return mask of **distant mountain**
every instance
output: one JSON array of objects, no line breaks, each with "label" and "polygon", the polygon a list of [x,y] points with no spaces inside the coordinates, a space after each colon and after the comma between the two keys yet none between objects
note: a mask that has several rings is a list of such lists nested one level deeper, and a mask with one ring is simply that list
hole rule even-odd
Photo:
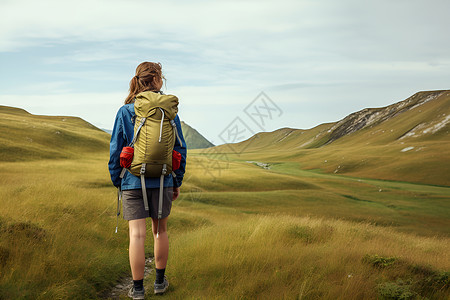
[{"label": "distant mountain", "polygon": [[96,153],[109,151],[109,135],[96,127],[80,118],[75,117],[55,116],[45,116],[33,115],[22,109],[5,106],[0,106],[0,161],[23,161],[39,159],[76,158],[83,157],[83,153]]},{"label": "distant mountain", "polygon": [[[214,145],[205,138],[196,130],[191,127],[184,122],[182,120],[181,124],[184,137],[187,144],[188,149],[197,149],[213,147]],[[112,134],[112,130],[102,128],[100,129],[109,134]]]},{"label": "distant mountain", "polygon": [[450,185],[450,140],[449,136],[450,124],[450,90],[418,92],[406,100],[381,108],[367,108],[349,115],[338,122],[322,124],[308,130],[284,128],[271,132],[259,133],[240,143],[217,146],[218,151],[230,153],[239,153],[243,157],[254,161],[256,156],[272,160],[283,159],[298,161],[304,168],[321,169],[327,172],[385,179],[409,181],[443,185]]},{"label": "distant mountain", "polygon": [[181,125],[183,133],[187,146],[188,149],[197,149],[213,147],[214,145],[205,138],[196,130],[187,124],[183,121],[182,120]]}]

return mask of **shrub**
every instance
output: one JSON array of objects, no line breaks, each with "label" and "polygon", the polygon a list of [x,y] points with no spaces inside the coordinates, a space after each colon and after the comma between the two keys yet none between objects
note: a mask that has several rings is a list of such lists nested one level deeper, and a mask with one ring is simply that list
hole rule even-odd
[{"label": "shrub", "polygon": [[405,281],[399,279],[395,282],[386,282],[378,285],[378,292],[383,299],[396,300],[404,300],[413,299],[417,298],[418,294],[411,290],[412,284],[411,280]]},{"label": "shrub", "polygon": [[439,291],[444,291],[449,289],[450,287],[450,272],[446,271],[442,272],[436,272],[417,283],[419,289],[424,293],[433,293]]},{"label": "shrub", "polygon": [[385,268],[390,266],[398,262],[398,258],[394,257],[383,257],[376,255],[378,254],[372,255],[366,254],[362,259],[364,263],[367,263],[377,268]]}]

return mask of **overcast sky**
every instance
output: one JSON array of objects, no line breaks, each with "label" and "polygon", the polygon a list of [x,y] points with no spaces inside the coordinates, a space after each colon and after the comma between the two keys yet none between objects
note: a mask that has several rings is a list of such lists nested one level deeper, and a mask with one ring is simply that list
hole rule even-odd
[{"label": "overcast sky", "polygon": [[[310,128],[322,123],[336,121],[361,108],[385,106],[404,99],[421,90],[450,89],[450,0],[395,0],[359,1],[355,0],[275,1],[186,1],[111,0],[41,1],[0,0],[0,104],[23,108],[34,114],[79,116],[101,128],[111,128],[117,111],[123,102],[136,67],[142,61],[161,62],[167,80],[164,92],[177,95],[180,100],[180,118],[195,128],[216,145],[228,140],[223,133],[236,124],[242,128],[240,139],[246,138],[253,132],[274,130],[283,127]],[[265,120],[250,113],[251,109],[260,107],[260,115],[265,111]],[[269,99],[255,98],[263,91]]]}]

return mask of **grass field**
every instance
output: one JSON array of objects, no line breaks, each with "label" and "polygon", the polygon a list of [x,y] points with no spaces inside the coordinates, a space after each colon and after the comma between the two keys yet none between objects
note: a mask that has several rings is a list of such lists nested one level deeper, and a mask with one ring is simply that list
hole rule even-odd
[{"label": "grass field", "polygon": [[[449,207],[450,189],[443,187],[348,177],[301,170],[297,164],[290,162],[274,164],[269,171],[250,163],[239,161],[220,161],[190,152],[186,177],[180,198],[175,202],[169,222],[171,247],[167,274],[171,283],[169,293],[161,298],[277,298],[300,299],[373,299],[387,295],[412,299],[418,295],[434,299],[449,297]],[[127,250],[127,223],[121,219],[118,233],[114,234],[115,225],[116,191],[110,184],[107,168],[107,152],[83,158],[0,163],[0,299],[29,299],[78,298],[83,299],[101,297],[121,277],[129,274]],[[205,171],[205,165],[225,164],[221,170]],[[153,280],[151,276],[144,282],[150,289]],[[153,245],[148,241],[149,256]]]},{"label": "grass field", "polygon": [[[405,156],[398,160],[404,169],[395,171],[405,182],[374,179],[387,179],[389,168],[385,166],[369,176],[363,176],[369,167],[359,168],[343,158],[343,151],[358,161],[358,149],[342,149],[333,145],[316,149],[301,149],[297,152],[251,150],[239,155],[208,150],[189,151],[187,170],[179,199],[174,203],[169,221],[170,253],[167,274],[171,283],[168,293],[160,298],[177,299],[411,299],[448,299],[450,295],[450,187],[421,184],[420,176],[428,176],[431,183],[448,182],[445,141],[437,144],[432,153],[442,153],[440,160],[435,156],[429,166],[438,168],[439,172],[424,171],[409,175]],[[108,135],[79,118],[33,116],[22,110],[0,106],[0,275],[0,299],[87,299],[104,298],[120,279],[130,275],[128,260],[128,225],[120,218],[118,234],[114,233],[116,222],[116,190],[111,184],[107,167],[108,157]],[[392,152],[391,167],[396,165],[399,151],[403,145],[398,145],[382,155]],[[379,145],[369,150],[375,154],[367,163],[375,166],[386,159],[376,157]],[[145,281],[148,290],[152,291],[154,271]],[[147,240],[147,256],[152,257],[153,241]],[[426,160],[415,159],[415,166],[428,164]],[[427,149],[435,146],[428,140]],[[419,155],[420,151],[406,155]]]},{"label": "grass field", "polygon": [[1,163],[0,203],[2,207],[0,219],[0,299],[35,298],[49,299],[68,298],[74,295],[79,298],[86,298],[95,296],[99,290],[106,288],[121,274],[127,272],[126,242],[127,234],[125,230],[121,230],[118,235],[114,235],[115,221],[115,194],[108,181],[105,155],[81,160],[67,160]]}]

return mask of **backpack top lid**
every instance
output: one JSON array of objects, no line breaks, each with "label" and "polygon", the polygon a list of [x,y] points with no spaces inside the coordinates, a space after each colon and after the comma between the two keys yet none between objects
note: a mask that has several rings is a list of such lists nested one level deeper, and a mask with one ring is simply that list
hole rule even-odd
[{"label": "backpack top lid", "polygon": [[137,116],[146,118],[152,115],[152,111],[156,108],[160,107],[160,108],[164,109],[166,117],[173,121],[178,111],[178,104],[179,102],[177,97],[173,95],[166,95],[149,91],[139,93],[136,97],[134,105],[134,109]]}]

